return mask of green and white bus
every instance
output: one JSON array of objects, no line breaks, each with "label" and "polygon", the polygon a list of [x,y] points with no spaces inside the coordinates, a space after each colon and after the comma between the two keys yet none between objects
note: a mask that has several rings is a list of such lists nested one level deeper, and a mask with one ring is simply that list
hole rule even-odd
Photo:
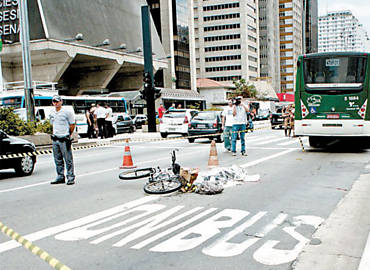
[{"label": "green and white bus", "polygon": [[367,106],[370,93],[370,53],[340,52],[334,52],[330,53],[320,53],[304,55],[299,57],[296,81],[295,100],[295,134],[298,136],[309,136],[309,142],[312,147],[317,147],[330,140],[338,138],[351,137],[366,137],[370,138],[370,113]]}]

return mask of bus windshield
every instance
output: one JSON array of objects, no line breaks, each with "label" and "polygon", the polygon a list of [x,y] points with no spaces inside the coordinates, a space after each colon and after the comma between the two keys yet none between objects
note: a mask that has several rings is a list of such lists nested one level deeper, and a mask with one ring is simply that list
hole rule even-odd
[{"label": "bus windshield", "polygon": [[360,87],[364,81],[366,69],[366,57],[358,56],[329,56],[325,57],[308,57],[304,58],[304,79],[306,86],[310,88],[327,87]]}]

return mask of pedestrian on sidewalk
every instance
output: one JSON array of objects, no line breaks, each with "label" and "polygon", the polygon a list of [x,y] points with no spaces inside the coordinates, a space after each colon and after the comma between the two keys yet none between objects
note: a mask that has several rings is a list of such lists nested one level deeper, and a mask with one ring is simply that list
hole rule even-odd
[{"label": "pedestrian on sidewalk", "polygon": [[164,108],[162,103],[161,103],[158,109],[158,118],[161,119],[162,118],[164,113],[165,113],[166,109]]},{"label": "pedestrian on sidewalk", "polygon": [[114,134],[113,123],[113,113],[112,108],[108,105],[110,104],[105,104],[106,114],[105,122],[105,126],[106,138],[112,138]]},{"label": "pedestrian on sidewalk", "polygon": [[86,111],[86,116],[88,127],[88,137],[89,139],[96,138],[95,129],[95,121],[94,112],[96,108],[95,103],[91,104],[91,108]]},{"label": "pedestrian on sidewalk", "polygon": [[50,122],[53,128],[52,141],[52,145],[54,160],[56,166],[57,178],[50,183],[55,184],[65,183],[64,167],[64,163],[66,164],[67,172],[67,185],[73,185],[75,182],[75,178],[73,161],[72,148],[71,146],[72,142],[72,135],[74,131],[75,127],[75,116],[73,111],[62,107],[63,99],[58,95],[54,95],[52,101],[54,108],[51,112],[50,117]]},{"label": "pedestrian on sidewalk", "polygon": [[[282,109],[282,115],[284,123],[284,130],[285,136],[288,136],[288,131],[290,128],[290,119],[289,106],[287,106]],[[290,135],[290,130],[289,133]]]},{"label": "pedestrian on sidewalk", "polygon": [[105,123],[106,113],[105,104],[103,103],[98,103],[97,107],[94,113],[98,128],[98,137],[99,135],[101,139],[105,138],[106,134],[105,127]]},{"label": "pedestrian on sidewalk", "polygon": [[242,102],[242,98],[238,97],[233,100],[233,115],[232,136],[232,150],[233,156],[236,156],[236,146],[238,133],[240,134],[241,146],[241,153],[243,156],[246,155],[245,138],[246,125],[247,117],[247,112],[249,112],[249,108],[245,105]]},{"label": "pedestrian on sidewalk", "polygon": [[232,136],[233,116],[233,105],[231,97],[229,100],[228,98],[228,106],[225,108],[224,109],[222,115],[222,125],[224,140],[224,146],[227,151],[231,152],[231,140]]}]

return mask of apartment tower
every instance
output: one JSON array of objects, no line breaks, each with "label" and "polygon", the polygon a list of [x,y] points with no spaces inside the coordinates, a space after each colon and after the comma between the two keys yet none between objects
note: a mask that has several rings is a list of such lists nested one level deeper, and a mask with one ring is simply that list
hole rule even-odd
[{"label": "apartment tower", "polygon": [[249,81],[257,80],[259,76],[259,39],[258,16],[258,0],[209,0],[205,1],[197,0],[193,0],[193,19],[191,23],[194,27],[193,39],[194,43],[194,56],[193,61],[196,68],[196,78],[206,78],[230,84],[235,80],[243,78]]},{"label": "apartment tower", "polygon": [[303,18],[304,12],[303,1],[297,0],[279,0],[279,14],[280,48],[280,92],[285,93],[294,91],[296,68],[296,64],[299,55],[303,53]]},{"label": "apartment tower", "polygon": [[366,51],[369,39],[366,31],[362,25],[358,20],[352,13],[351,11],[333,11],[335,12],[330,12],[323,16],[319,16],[319,52],[353,51]]}]

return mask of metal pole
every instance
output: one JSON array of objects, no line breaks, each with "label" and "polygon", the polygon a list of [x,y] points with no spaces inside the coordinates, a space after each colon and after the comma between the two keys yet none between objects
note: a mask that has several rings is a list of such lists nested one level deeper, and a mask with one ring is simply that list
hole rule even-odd
[{"label": "metal pole", "polygon": [[29,32],[29,24],[28,15],[27,0],[19,0],[20,6],[19,5],[20,10],[20,25],[21,29],[20,33],[20,37],[22,48],[22,56],[24,79],[24,86],[25,100],[27,115],[27,121],[35,122],[35,113],[33,93],[32,83],[31,64],[31,60],[29,46],[29,39],[30,41]]},{"label": "metal pole", "polygon": [[155,110],[154,87],[153,81],[154,77],[153,74],[152,53],[151,30],[149,10],[149,6],[141,6],[142,24],[143,45],[144,51],[144,72],[150,73],[151,81],[151,86],[147,89],[146,96],[147,107],[148,121],[148,132],[156,132],[156,121]]}]

